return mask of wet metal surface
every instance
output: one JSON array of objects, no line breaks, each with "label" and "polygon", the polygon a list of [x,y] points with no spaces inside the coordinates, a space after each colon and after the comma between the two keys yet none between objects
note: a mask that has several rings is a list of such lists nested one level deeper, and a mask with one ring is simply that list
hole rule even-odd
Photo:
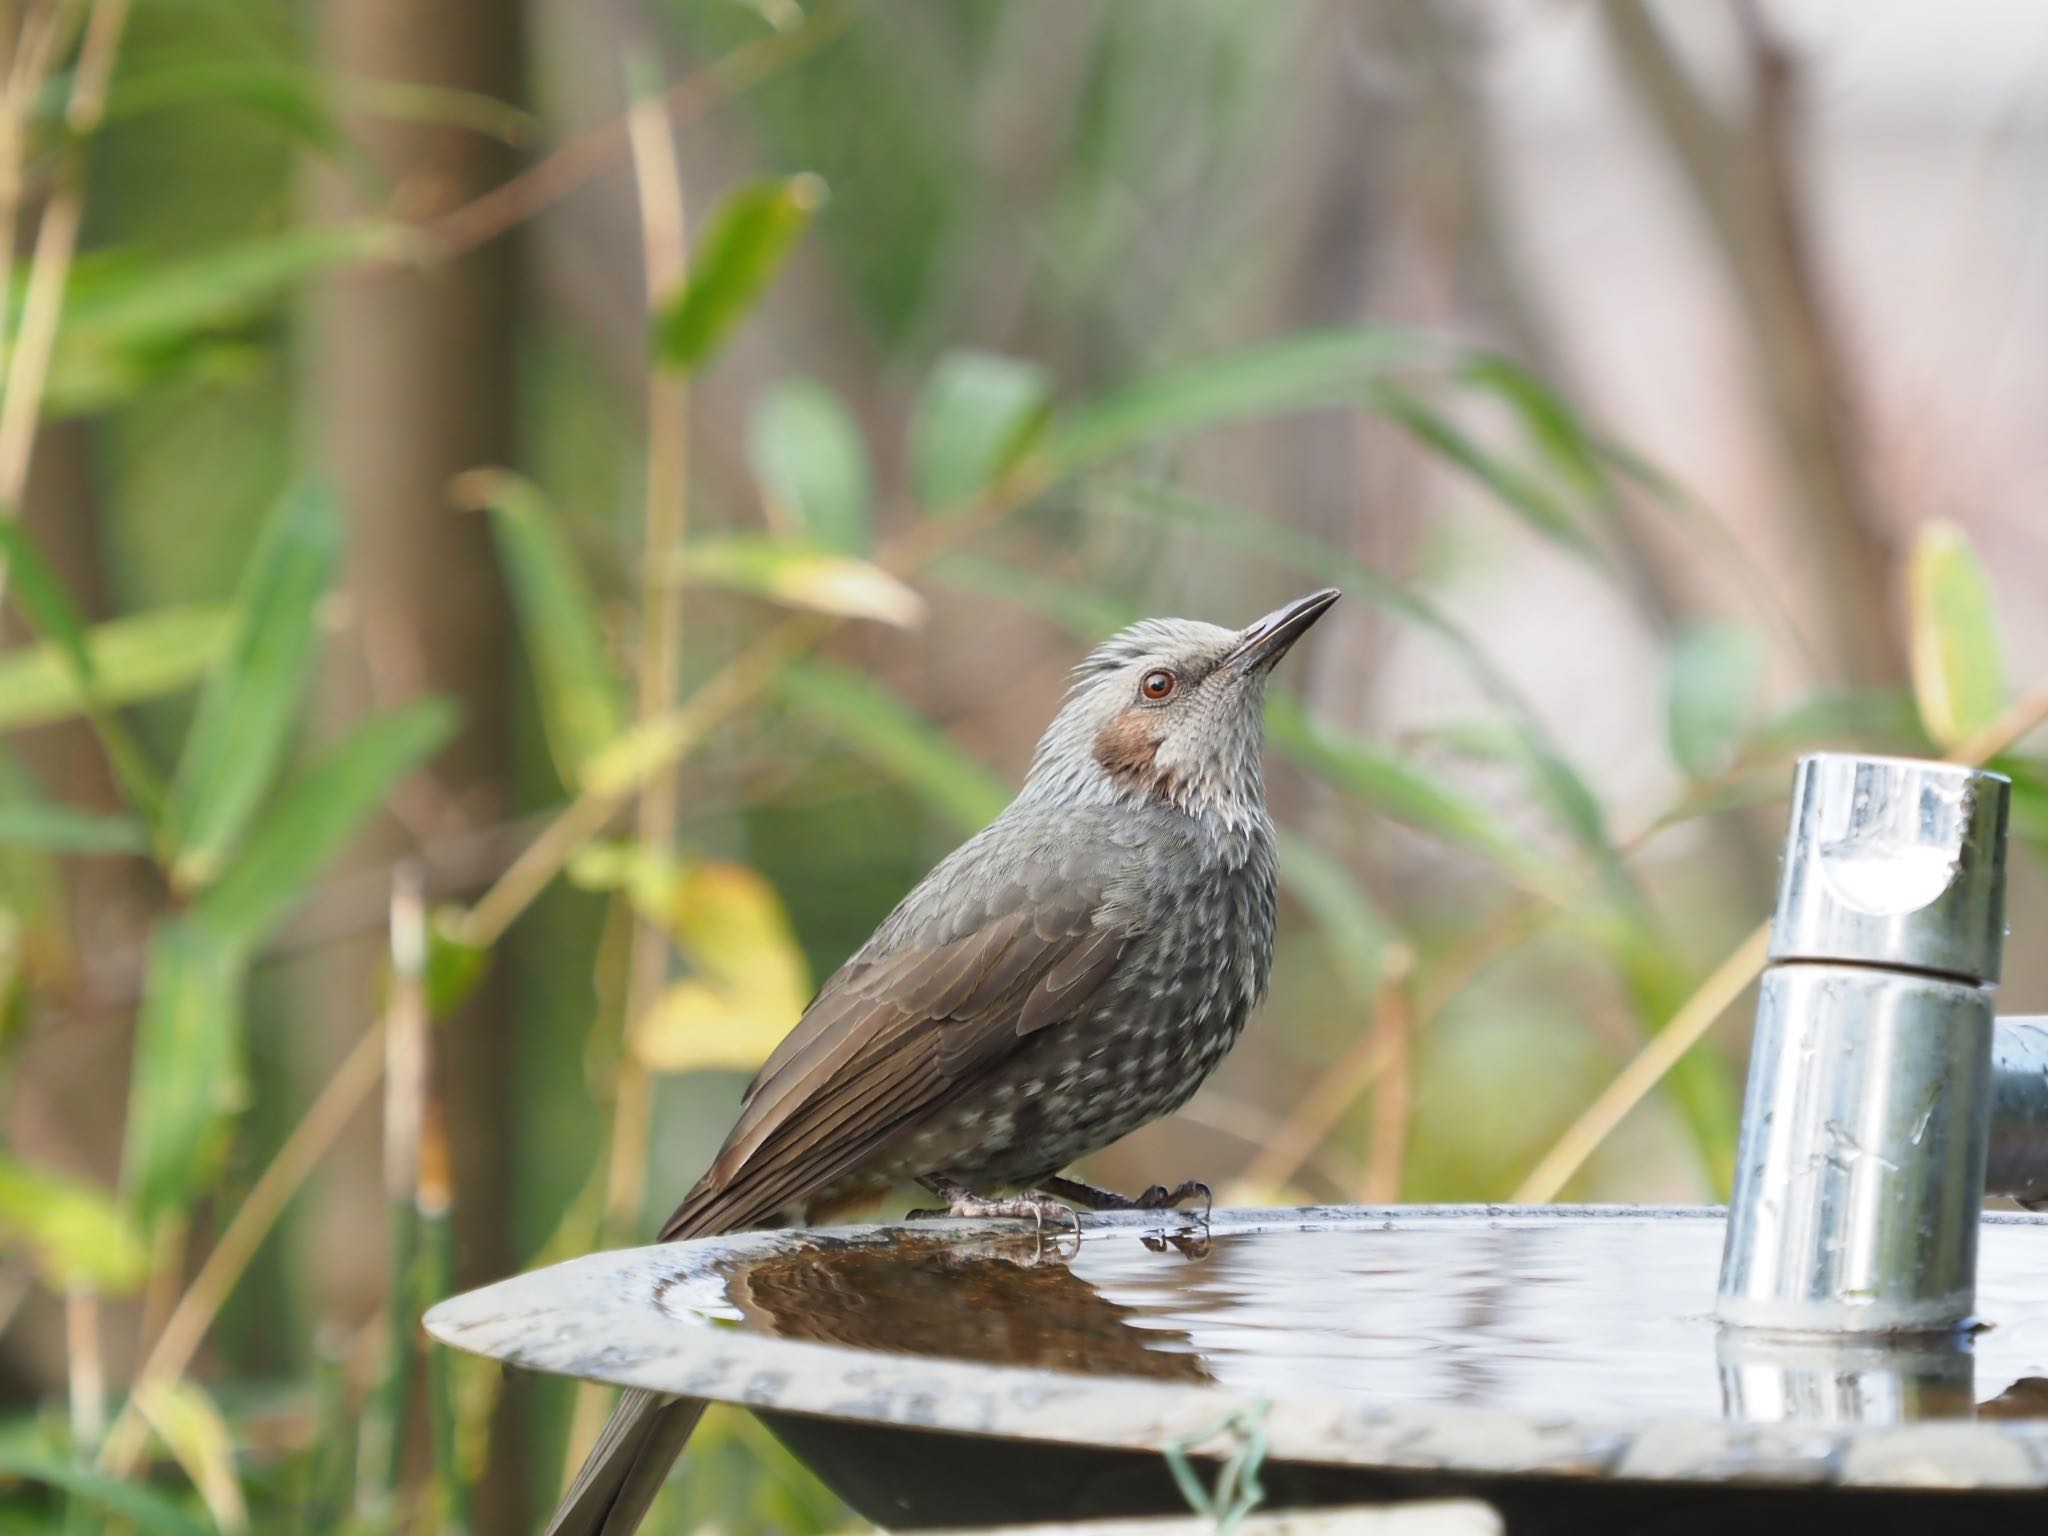
[{"label": "wet metal surface", "polygon": [[1217,1213],[1208,1238],[1163,1233],[1155,1216],[1090,1218],[1085,1239],[1039,1242],[1015,1224],[957,1223],[752,1234],[591,1256],[451,1300],[428,1315],[436,1338],[528,1367],[863,1422],[1152,1451],[1262,1399],[1273,1459],[1303,1462],[1649,1478],[1766,1477],[1779,1481],[1963,1487],[2048,1487],[2048,1321],[2048,1219],[1986,1218],[1978,1312],[1990,1326],[1956,1343],[1863,1341],[1852,1348],[1726,1333],[1711,1316],[1723,1224],[1717,1212],[1399,1208]]}]

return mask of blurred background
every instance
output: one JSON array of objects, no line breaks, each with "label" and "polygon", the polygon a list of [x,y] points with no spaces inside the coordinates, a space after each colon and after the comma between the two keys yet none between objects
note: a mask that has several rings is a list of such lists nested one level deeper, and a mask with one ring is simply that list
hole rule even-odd
[{"label": "blurred background", "polygon": [[[0,1093],[0,1530],[521,1531],[547,1509],[605,1405],[421,1345],[419,1310],[451,1290],[651,1232],[709,1158],[747,1078],[811,992],[933,861],[1000,808],[1087,646],[1145,613],[1240,623],[1318,584],[1348,596],[1283,671],[1269,722],[1270,793],[1285,836],[1279,975],[1266,1013],[1188,1111],[1099,1157],[1085,1175],[1124,1188],[1199,1174],[1230,1200],[1718,1199],[1731,1161],[1758,925],[1769,910],[1791,758],[1827,745],[1995,762],[2018,787],[2007,1012],[2045,1007],[2048,629],[2043,355],[2048,322],[2048,12],[2025,4],[1120,0],[8,0],[0,6],[0,580]],[[658,1515],[659,1530],[834,1531],[849,1517],[748,1419],[713,1416]],[[1664,1031],[1693,1046],[1650,1093],[1616,1074]]]}]

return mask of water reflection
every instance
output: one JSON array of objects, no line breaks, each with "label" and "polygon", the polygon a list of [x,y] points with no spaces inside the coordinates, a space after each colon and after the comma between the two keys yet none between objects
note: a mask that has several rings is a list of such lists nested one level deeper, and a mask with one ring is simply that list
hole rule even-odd
[{"label": "water reflection", "polygon": [[885,1247],[831,1242],[780,1253],[727,1275],[727,1294],[748,1328],[883,1351],[1081,1372],[1209,1382],[1268,1395],[1329,1394],[1382,1403],[1455,1403],[1565,1419],[1677,1414],[1765,1421],[1880,1423],[1974,1416],[2048,1416],[2048,1314],[2026,1272],[2040,1234],[1994,1224],[1984,1229],[1979,1311],[1997,1325],[1959,1344],[1828,1347],[1725,1335],[1711,1317],[1722,1224],[1708,1219],[1464,1220],[1413,1218],[1383,1227],[1220,1234],[1204,1242],[1095,1231],[1083,1242],[1018,1239],[968,1245],[920,1231]]}]

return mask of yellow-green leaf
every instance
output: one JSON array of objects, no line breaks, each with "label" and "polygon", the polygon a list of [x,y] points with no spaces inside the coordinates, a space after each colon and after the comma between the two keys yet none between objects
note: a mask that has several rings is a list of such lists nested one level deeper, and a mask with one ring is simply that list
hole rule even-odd
[{"label": "yellow-green leaf", "polygon": [[740,864],[709,861],[679,870],[662,913],[690,968],[691,975],[675,984],[636,1026],[631,1043],[636,1056],[654,1072],[677,1072],[708,1067],[756,1068],[799,1017],[811,992],[807,968],[778,896],[762,875]]},{"label": "yellow-green leaf", "polygon": [[926,607],[920,595],[876,564],[814,545],[780,541],[761,535],[737,534],[696,541],[683,551],[674,568],[684,582],[752,593],[795,608],[911,628],[923,622]]},{"label": "yellow-green leaf", "polygon": [[1908,576],[1913,687],[1923,727],[1934,744],[1948,750],[1977,734],[1997,720],[2007,703],[2002,656],[1987,580],[1964,532],[1954,523],[1939,520],[1923,527],[1912,551]]},{"label": "yellow-green leaf", "polygon": [[233,1536],[248,1529],[248,1513],[235,1465],[233,1436],[211,1397],[193,1381],[182,1380],[172,1383],[148,1382],[137,1389],[136,1406],[198,1491],[219,1530]]},{"label": "yellow-green leaf", "polygon": [[111,1196],[90,1183],[35,1169],[0,1155],[0,1237],[9,1247],[18,1244],[33,1254],[38,1270],[53,1290],[87,1288],[112,1295],[134,1289],[147,1273],[147,1252],[137,1232]]},{"label": "yellow-green leaf", "polygon": [[825,184],[813,174],[755,182],[736,189],[720,204],[692,259],[688,280],[657,317],[654,335],[657,356],[664,365],[683,370],[700,368],[756,303],[825,199]]},{"label": "yellow-green leaf", "polygon": [[[100,703],[117,707],[166,695],[196,683],[220,650],[228,632],[229,612],[220,608],[167,607],[108,622],[85,631],[85,648]],[[56,643],[46,642],[10,650],[0,658],[0,733],[47,724],[80,715],[85,707],[72,666]]]}]

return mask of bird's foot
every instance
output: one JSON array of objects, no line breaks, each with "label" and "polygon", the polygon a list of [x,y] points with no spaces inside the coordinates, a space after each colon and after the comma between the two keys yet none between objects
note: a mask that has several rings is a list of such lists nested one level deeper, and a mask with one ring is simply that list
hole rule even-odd
[{"label": "bird's foot", "polygon": [[1206,1224],[1214,1207],[1211,1188],[1200,1180],[1186,1180],[1171,1189],[1156,1183],[1135,1198],[1063,1177],[1053,1177],[1044,1181],[1047,1190],[1065,1200],[1091,1210],[1159,1210],[1178,1209],[1183,1203],[1199,1197],[1202,1202],[1201,1220]]},{"label": "bird's foot", "polygon": [[948,1203],[943,1209],[913,1209],[906,1214],[912,1220],[940,1217],[973,1218],[1019,1218],[1032,1220],[1039,1231],[1043,1232],[1049,1220],[1054,1226],[1070,1222],[1075,1235],[1080,1229],[1078,1214],[1051,1194],[1030,1189],[1008,1197],[986,1197],[950,1180],[932,1177],[918,1181],[937,1196]]}]

